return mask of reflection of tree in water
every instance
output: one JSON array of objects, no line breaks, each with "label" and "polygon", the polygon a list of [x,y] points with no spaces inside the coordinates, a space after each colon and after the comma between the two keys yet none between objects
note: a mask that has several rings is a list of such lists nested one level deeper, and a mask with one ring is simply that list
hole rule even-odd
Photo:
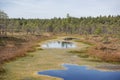
[{"label": "reflection of tree in water", "polygon": [[62,47],[64,48],[66,46],[67,47],[65,43],[66,42],[61,42]]},{"label": "reflection of tree in water", "polygon": [[67,48],[73,45],[72,44],[71,42],[61,42],[61,44],[63,48]]},{"label": "reflection of tree in water", "polygon": [[74,43],[69,43],[70,46],[74,45],[72,44]]},{"label": "reflection of tree in water", "polygon": [[71,42],[59,41],[53,41],[55,42],[50,42],[43,45],[47,48],[69,48],[74,46],[75,45]]},{"label": "reflection of tree in water", "polygon": [[49,49],[49,44],[47,44],[46,45]]},{"label": "reflection of tree in water", "polygon": [[61,44],[61,42],[59,41],[56,42],[59,44]]}]

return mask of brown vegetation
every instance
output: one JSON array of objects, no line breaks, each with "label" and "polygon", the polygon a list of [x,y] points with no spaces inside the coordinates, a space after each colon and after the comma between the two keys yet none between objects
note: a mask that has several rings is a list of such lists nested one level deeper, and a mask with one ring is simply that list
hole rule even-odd
[{"label": "brown vegetation", "polygon": [[120,40],[117,38],[110,37],[106,38],[108,39],[106,42],[105,38],[101,37],[92,37],[89,39],[87,40],[90,41],[94,42],[95,45],[96,43],[96,45],[92,47],[88,50],[88,54],[93,57],[96,58],[98,58],[102,60],[102,61],[113,62],[120,62]]},{"label": "brown vegetation", "polygon": [[[1,41],[0,46],[1,44],[0,49],[0,64],[4,63],[4,62],[16,59],[17,57],[21,57],[26,55],[27,52],[32,52],[36,50],[34,47],[35,45],[36,47],[36,42],[37,42],[44,39],[44,40],[48,38],[49,37],[43,36],[35,36],[29,35],[31,36],[21,36],[23,37],[18,36],[21,38],[11,37],[6,37],[1,39]],[[3,41],[5,42],[2,42]]]}]

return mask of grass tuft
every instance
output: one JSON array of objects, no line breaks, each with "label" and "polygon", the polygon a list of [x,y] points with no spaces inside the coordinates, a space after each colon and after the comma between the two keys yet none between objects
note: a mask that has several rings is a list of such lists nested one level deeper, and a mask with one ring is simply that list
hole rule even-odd
[{"label": "grass tuft", "polygon": [[79,50],[75,50],[73,51],[69,51],[69,53],[76,54],[78,54],[76,55],[82,58],[88,58],[90,56],[86,53],[87,51],[88,50],[83,50],[77,51]]}]

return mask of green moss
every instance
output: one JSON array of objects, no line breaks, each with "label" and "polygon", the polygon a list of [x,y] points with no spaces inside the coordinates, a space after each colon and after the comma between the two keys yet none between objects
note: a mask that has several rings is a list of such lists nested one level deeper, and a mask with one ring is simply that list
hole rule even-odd
[{"label": "green moss", "polygon": [[45,50],[43,49],[39,47],[38,46],[37,50]]},{"label": "green moss", "polygon": [[75,40],[76,42],[80,42],[84,44],[86,44],[92,46],[95,44],[85,41],[79,40]]},{"label": "green moss", "polygon": [[72,50],[74,51],[69,51],[69,53],[85,53],[86,51],[87,50],[83,50],[77,51],[79,50]]},{"label": "green moss", "polygon": [[90,56],[86,54],[80,54],[77,56],[84,58],[88,58]]},{"label": "green moss", "polygon": [[5,78],[6,71],[2,64],[0,64],[0,80],[4,80]]},{"label": "green moss", "polygon": [[86,50],[81,50],[79,51],[75,50],[73,51],[69,51],[69,53],[75,54],[80,57],[83,58],[88,58],[89,56],[86,52],[88,51]]},{"label": "green moss", "polygon": [[[37,79],[33,77],[25,77],[19,80],[39,80]],[[40,80],[42,79],[38,79]]]}]

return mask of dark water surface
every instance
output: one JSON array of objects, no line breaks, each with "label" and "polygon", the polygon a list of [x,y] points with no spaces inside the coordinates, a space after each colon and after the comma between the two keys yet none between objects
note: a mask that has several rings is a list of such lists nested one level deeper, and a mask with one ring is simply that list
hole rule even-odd
[{"label": "dark water surface", "polygon": [[69,64],[64,64],[63,66],[67,69],[63,70],[49,70],[41,72],[38,72],[39,75],[44,75],[56,77],[61,78],[65,80],[120,80],[120,71],[113,72],[111,71],[112,72],[108,71],[102,71],[94,70],[90,69],[92,70],[86,68],[85,66],[81,66]]},{"label": "dark water surface", "polygon": [[76,46],[74,43],[70,42],[58,41],[51,41],[53,42],[49,42],[42,45],[42,48],[75,48]]}]

